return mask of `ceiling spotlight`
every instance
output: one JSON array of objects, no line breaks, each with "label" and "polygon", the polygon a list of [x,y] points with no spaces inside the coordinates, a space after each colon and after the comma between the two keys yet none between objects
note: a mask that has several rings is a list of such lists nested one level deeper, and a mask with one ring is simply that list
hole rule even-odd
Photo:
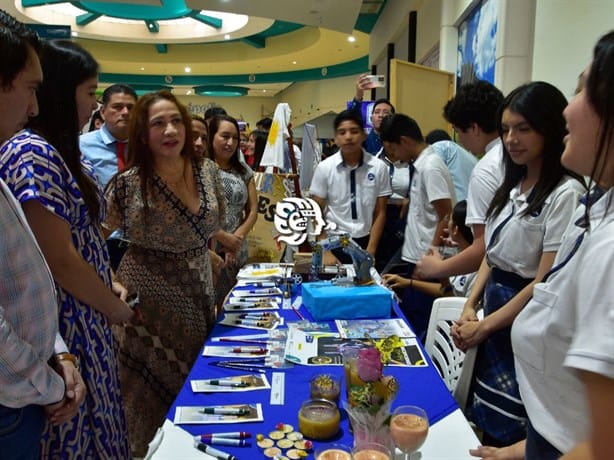
[{"label": "ceiling spotlight", "polygon": [[356,41],[356,38],[354,36],[350,35],[350,37],[349,35],[347,39],[348,41],[348,42],[352,43]]},{"label": "ceiling spotlight", "polygon": [[225,34],[224,37],[224,39],[229,40],[230,38],[230,34]]},{"label": "ceiling spotlight", "polygon": [[192,93],[192,91],[191,90],[187,90],[186,95],[191,95]]},{"label": "ceiling spotlight", "polygon": [[191,72],[191,68],[189,67],[185,67],[185,73],[189,73]]},{"label": "ceiling spotlight", "polygon": [[143,71],[146,69],[144,67],[140,67],[140,70]]},{"label": "ceiling spotlight", "polygon": [[292,61],[292,64],[295,64],[293,65],[297,64],[297,61]]}]

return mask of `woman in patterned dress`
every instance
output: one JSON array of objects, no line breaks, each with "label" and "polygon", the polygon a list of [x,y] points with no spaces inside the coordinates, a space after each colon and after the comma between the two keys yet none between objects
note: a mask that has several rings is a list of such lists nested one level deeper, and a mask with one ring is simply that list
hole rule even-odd
[{"label": "woman in patterned dress", "polygon": [[47,424],[41,446],[42,458],[63,459],[131,459],[121,394],[117,363],[117,353],[110,324],[128,321],[134,314],[124,301],[127,291],[118,284],[112,285],[108,254],[100,226],[104,209],[102,192],[98,186],[91,165],[81,157],[78,140],[79,131],[96,107],[95,91],[97,86],[98,65],[91,55],[74,43],[67,41],[54,41],[45,43],[41,56],[44,82],[38,93],[40,112],[27,129],[19,133],[4,145],[0,154],[0,174],[20,202],[58,286],[60,332],[71,352],[79,358],[87,392],[85,401],[74,419],[59,426]]},{"label": "woman in patterned dress", "polygon": [[208,240],[220,227],[224,214],[224,196],[215,165],[211,160],[197,158],[194,151],[190,115],[171,93],[162,91],[145,95],[138,100],[131,115],[129,134],[129,150],[132,157],[127,169],[114,177],[107,187],[107,218],[104,225],[109,232],[120,228],[131,243],[118,268],[117,277],[132,293],[139,293],[141,318],[115,330],[120,345],[120,372],[133,454],[142,457],[158,426],[162,424],[168,410],[186,377],[216,319]]},{"label": "woman in patterned dress", "polygon": [[213,118],[209,124],[209,132],[207,154],[219,167],[219,174],[222,181],[227,202],[226,219],[222,229],[228,232],[216,237],[218,243],[217,252],[224,257],[225,264],[220,273],[216,287],[216,305],[221,305],[225,297],[236,282],[236,275],[240,267],[247,262],[247,241],[246,236],[253,227],[257,219],[257,205],[258,199],[252,171],[239,157],[239,126],[236,120],[229,116],[225,115]]}]

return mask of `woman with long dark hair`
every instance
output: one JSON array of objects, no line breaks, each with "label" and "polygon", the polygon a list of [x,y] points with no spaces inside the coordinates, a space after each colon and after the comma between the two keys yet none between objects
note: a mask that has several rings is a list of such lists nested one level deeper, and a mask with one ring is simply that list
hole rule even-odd
[{"label": "woman with long dark hair", "polygon": [[81,157],[78,138],[80,127],[84,126],[96,106],[95,91],[97,86],[98,64],[90,54],[78,45],[68,41],[51,41],[44,44],[41,54],[44,81],[38,93],[40,111],[26,129],[11,139],[0,152],[0,174],[21,203],[25,214],[46,259],[58,288],[60,332],[72,354],[78,357],[87,391],[85,402],[72,420],[59,426],[48,424],[42,441],[41,452],[43,458],[109,458],[124,459],[131,458],[121,395],[116,352],[110,324],[128,321],[134,314],[124,300],[127,292],[120,284],[112,283],[108,252],[100,226],[104,210],[102,191],[98,188],[91,164]]},{"label": "woman with long dark hair", "polygon": [[614,30],[599,39],[594,51],[593,61],[581,77],[580,90],[564,112],[569,134],[565,138],[565,147],[561,164],[578,174],[590,176],[590,190],[572,219],[551,271],[534,289],[533,297],[517,317],[512,329],[512,341],[520,390],[529,418],[525,458],[529,460],[553,460],[565,454],[564,458],[609,460],[614,457],[611,416],[614,409],[614,243]]},{"label": "woman with long dark hair", "polygon": [[[470,419],[484,431],[484,443],[497,446],[510,444],[524,438],[526,431],[526,415],[518,390],[510,339],[510,328],[514,319],[530,297],[535,283],[539,281],[551,267],[566,227],[584,190],[580,181],[572,177],[559,163],[564,148],[563,139],[566,133],[563,111],[567,104],[566,99],[558,89],[545,82],[532,82],[515,89],[506,98],[499,112],[498,127],[504,148],[504,180],[489,206],[485,231],[486,253],[458,324],[451,329],[458,348],[465,349],[479,345],[474,374],[472,393],[468,407]],[[476,312],[482,306],[485,313],[483,321],[477,321]]]},{"label": "woman with long dark hair", "polygon": [[216,303],[220,305],[230,290],[236,283],[236,275],[240,267],[247,262],[247,235],[254,225],[257,218],[257,193],[251,168],[240,159],[239,152],[239,125],[235,119],[227,115],[222,115],[214,118],[210,121],[207,154],[219,166],[219,175],[224,187],[227,204],[226,220],[223,226],[224,234],[224,240],[218,238],[218,251],[225,261],[225,267],[221,270],[216,287]]},{"label": "woman with long dark hair", "polygon": [[144,456],[149,442],[160,425],[183,383],[216,319],[210,257],[207,244],[212,234],[219,230],[224,218],[225,201],[216,166],[211,160],[199,158],[194,151],[191,118],[186,109],[170,92],[162,91],[140,96],[131,115],[129,130],[129,148],[131,159],[126,170],[119,173],[110,181],[106,191],[108,212],[104,225],[109,232],[120,228],[131,243],[117,270],[117,276],[131,292],[139,293],[142,318],[115,329],[120,346],[120,370],[132,447],[135,456]]}]

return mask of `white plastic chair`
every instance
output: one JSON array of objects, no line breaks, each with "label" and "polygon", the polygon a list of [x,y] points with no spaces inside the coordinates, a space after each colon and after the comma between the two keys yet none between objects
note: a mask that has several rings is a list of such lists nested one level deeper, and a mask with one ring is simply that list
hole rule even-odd
[{"label": "white plastic chair", "polygon": [[[466,354],[455,347],[450,332],[453,322],[459,318],[467,299],[463,297],[444,297],[434,300],[428,327],[425,344],[425,349],[433,361],[448,388],[455,398],[460,407],[464,410],[469,390],[477,348],[469,349]],[[483,315],[480,310],[477,316],[481,319]]]}]

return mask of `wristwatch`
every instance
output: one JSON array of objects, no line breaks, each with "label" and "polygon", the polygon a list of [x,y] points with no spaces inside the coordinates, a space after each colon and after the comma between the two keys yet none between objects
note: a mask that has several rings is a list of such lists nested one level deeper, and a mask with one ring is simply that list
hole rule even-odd
[{"label": "wristwatch", "polygon": [[54,355],[55,362],[58,364],[62,361],[68,361],[72,362],[75,367],[79,372],[80,368],[80,365],[79,358],[75,355],[67,352],[64,352]]}]

